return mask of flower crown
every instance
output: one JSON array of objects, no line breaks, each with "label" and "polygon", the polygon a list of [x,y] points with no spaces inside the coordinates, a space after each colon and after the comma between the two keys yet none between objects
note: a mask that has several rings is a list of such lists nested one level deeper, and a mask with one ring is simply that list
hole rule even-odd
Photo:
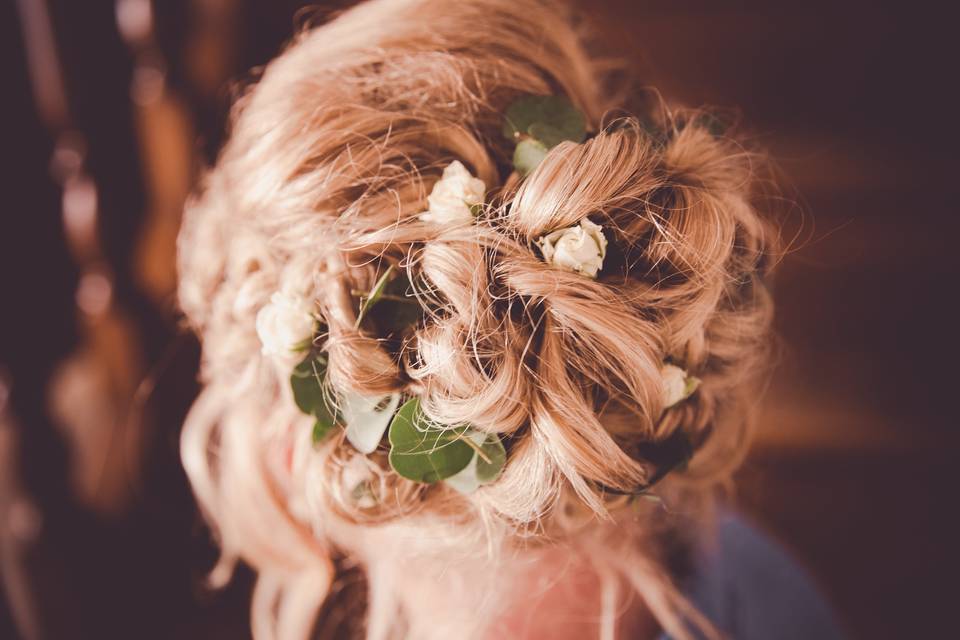
[{"label": "flower crown", "polygon": [[[256,327],[264,354],[287,358],[293,352],[303,357],[289,376],[293,398],[300,411],[314,418],[312,437],[315,445],[325,441],[335,428],[343,427],[346,439],[360,454],[369,455],[378,449],[386,433],[389,443],[389,464],[398,475],[413,481],[428,484],[443,482],[466,495],[496,480],[507,462],[507,451],[501,437],[466,424],[452,425],[438,423],[425,414],[416,395],[396,393],[373,397],[352,393],[334,393],[327,377],[328,354],[315,346],[315,338],[326,332],[321,319],[315,314],[312,302],[292,292],[275,292],[256,317]],[[512,103],[504,115],[503,135],[514,144],[513,166],[522,178],[534,171],[554,146],[566,141],[581,143],[586,137],[585,117],[567,99],[557,96],[526,96]],[[535,241],[543,260],[554,267],[595,279],[602,270],[608,245],[602,226],[585,217],[575,225],[551,231]],[[428,196],[428,210],[418,216],[423,223],[439,225],[471,225],[483,206],[487,185],[457,160],[448,165]],[[404,271],[388,266],[368,292],[354,292],[358,301],[356,328],[375,313],[378,327],[390,331],[401,330],[420,322],[422,310]],[[669,438],[643,454],[657,465],[645,484],[628,494],[643,495],[668,472],[686,463],[695,450],[686,434],[679,429]],[[661,405],[665,411],[694,395],[701,381],[676,364],[665,362],[661,367],[662,390]],[[348,490],[361,508],[375,504],[362,472]]]}]

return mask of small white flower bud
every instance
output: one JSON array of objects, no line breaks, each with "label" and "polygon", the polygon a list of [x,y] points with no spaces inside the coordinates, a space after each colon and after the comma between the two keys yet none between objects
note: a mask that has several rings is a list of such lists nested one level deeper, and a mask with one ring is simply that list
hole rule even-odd
[{"label": "small white flower bud", "polygon": [[700,383],[700,379],[688,375],[686,371],[674,364],[664,364],[660,370],[663,386],[662,404],[664,409],[670,408],[689,397],[698,387]]},{"label": "small white flower bud", "polygon": [[256,317],[256,329],[262,345],[262,353],[266,355],[288,356],[312,337],[315,326],[312,305],[307,299],[284,292],[273,292],[268,304],[261,308]]},{"label": "small white flower bud", "polygon": [[428,198],[429,210],[420,216],[420,220],[441,224],[449,224],[461,222],[472,222],[474,217],[471,207],[483,202],[486,187],[483,181],[472,176],[463,164],[458,161],[454,161],[444,169],[442,177],[434,186]]},{"label": "small white flower bud", "polygon": [[555,231],[538,239],[537,243],[546,261],[561,269],[582,274],[592,278],[596,277],[602,266],[606,253],[607,241],[600,226],[585,218],[577,225]]}]

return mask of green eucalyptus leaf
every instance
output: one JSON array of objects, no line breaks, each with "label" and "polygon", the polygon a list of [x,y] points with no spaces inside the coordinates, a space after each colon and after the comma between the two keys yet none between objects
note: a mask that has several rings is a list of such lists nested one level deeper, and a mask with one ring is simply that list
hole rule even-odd
[{"label": "green eucalyptus leaf", "polygon": [[327,356],[323,353],[309,353],[294,369],[291,375],[290,382],[295,402],[298,408],[304,413],[315,416],[321,422],[333,424],[337,423],[337,413],[335,408],[330,406],[325,387],[327,363]]},{"label": "green eucalyptus leaf", "polygon": [[331,406],[329,398],[325,388],[327,361],[326,355],[322,353],[311,353],[297,365],[291,375],[290,382],[295,402],[297,406],[302,412],[315,417],[316,421],[314,429],[314,441],[317,443],[318,429],[325,435],[339,420],[339,415],[335,407]]},{"label": "green eucalyptus leaf", "polygon": [[547,149],[551,149],[570,138],[565,137],[564,133],[551,125],[544,123],[535,123],[529,126],[529,133],[532,138],[544,145]]},{"label": "green eucalyptus leaf", "polygon": [[296,365],[291,375],[290,382],[295,402],[298,407],[303,413],[312,414],[319,398],[322,394],[322,386],[326,368],[326,362],[321,362],[311,353]]},{"label": "green eucalyptus leaf", "polygon": [[366,295],[361,297],[360,305],[355,325],[359,327],[363,319],[367,313],[380,299],[383,295],[386,289],[394,267],[391,264],[378,279],[372,289]]},{"label": "green eucalyptus leaf", "polygon": [[[524,96],[512,103],[506,111],[502,131],[505,137],[516,142],[526,135],[540,140],[549,148],[564,140],[569,140],[580,143],[586,135],[585,116],[566,98],[561,96],[547,95],[545,96]],[[550,134],[551,139],[559,139],[551,144],[534,134],[531,130],[532,125],[551,127],[555,133]]]},{"label": "green eucalyptus leaf", "polygon": [[526,139],[518,143],[515,149],[513,159],[514,169],[523,176],[528,175],[533,172],[545,157],[548,151],[547,147],[538,141],[533,139]]},{"label": "green eucalyptus leaf", "polygon": [[381,397],[372,397],[364,396],[354,393],[346,393],[341,399],[343,419],[346,425],[346,438],[358,451],[364,454],[373,453],[378,447],[400,401],[400,394],[396,393]]},{"label": "green eucalyptus leaf", "polygon": [[318,444],[326,439],[330,435],[336,422],[325,421],[317,418],[312,431],[312,441],[314,444]]},{"label": "green eucalyptus leaf", "polygon": [[475,454],[474,449],[463,440],[467,427],[450,428],[433,422],[422,413],[419,400],[414,398],[405,403],[395,414],[390,424],[389,439],[391,446],[389,461],[393,469],[401,476],[417,482],[432,483],[451,477],[466,468]]},{"label": "green eucalyptus leaf", "polygon": [[481,453],[484,455],[477,455],[477,478],[481,484],[488,484],[496,480],[499,476],[506,462],[506,452],[503,444],[498,436],[491,434],[486,437],[481,446]]},{"label": "green eucalyptus leaf", "polygon": [[330,404],[329,398],[325,395],[322,402],[314,409],[313,415],[316,419],[318,423],[331,427],[335,426],[342,420],[339,412],[335,407]]},{"label": "green eucalyptus leaf", "polygon": [[463,494],[471,494],[481,486],[495,481],[504,467],[506,460],[506,452],[499,437],[471,429],[463,435],[473,445],[475,452],[468,465],[458,473],[445,479],[445,483]]}]

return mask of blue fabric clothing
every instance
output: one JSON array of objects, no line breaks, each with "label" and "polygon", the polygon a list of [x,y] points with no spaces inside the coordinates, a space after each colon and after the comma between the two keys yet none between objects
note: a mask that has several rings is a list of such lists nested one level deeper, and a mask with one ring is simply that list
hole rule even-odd
[{"label": "blue fabric clothing", "polygon": [[[695,552],[694,572],[685,584],[685,592],[695,606],[732,640],[839,640],[845,637],[841,631],[832,612],[816,589],[807,573],[796,564],[779,545],[733,514],[723,514],[718,524],[716,545]],[[660,640],[670,640],[664,633]]]}]

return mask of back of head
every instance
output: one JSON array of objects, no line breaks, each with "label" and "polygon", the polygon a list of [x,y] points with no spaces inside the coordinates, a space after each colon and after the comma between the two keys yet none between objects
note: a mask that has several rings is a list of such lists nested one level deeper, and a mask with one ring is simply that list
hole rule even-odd
[{"label": "back of head", "polygon": [[[367,578],[366,606],[358,613],[368,637],[479,637],[525,597],[516,590],[535,559],[559,548],[592,569],[604,585],[639,594],[662,625],[680,638],[698,618],[673,585],[666,549],[699,531],[713,489],[727,480],[746,448],[750,381],[762,361],[771,309],[764,278],[774,234],[755,209],[755,159],[704,114],[616,96],[585,47],[569,8],[546,0],[371,0],[298,37],[237,104],[231,138],[187,211],[180,241],[180,305],[203,342],[202,391],[187,420],[182,441],[184,462],[197,496],[223,547],[220,580],[238,558],[258,571],[252,623],[258,637],[305,638],[346,566],[360,568]],[[364,454],[344,433],[359,399],[415,398],[434,425],[469,425],[481,463],[484,443],[500,441],[506,456],[501,472],[467,491],[449,482],[416,481],[396,470],[385,441]],[[522,97],[563,96],[585,117],[588,139],[555,143],[525,176],[511,165],[516,143],[503,135],[504,114]],[[322,438],[291,388],[291,373],[310,358],[323,363],[323,390],[337,426]],[[479,188],[468,222],[438,215],[448,184]],[[367,312],[371,289],[402,278],[407,290],[387,297],[407,324]],[[600,264],[559,259],[566,232],[592,237]],[[671,468],[655,492],[662,502],[636,499]],[[296,317],[308,342],[282,347],[298,332]],[[671,398],[678,374],[683,394]]]}]

